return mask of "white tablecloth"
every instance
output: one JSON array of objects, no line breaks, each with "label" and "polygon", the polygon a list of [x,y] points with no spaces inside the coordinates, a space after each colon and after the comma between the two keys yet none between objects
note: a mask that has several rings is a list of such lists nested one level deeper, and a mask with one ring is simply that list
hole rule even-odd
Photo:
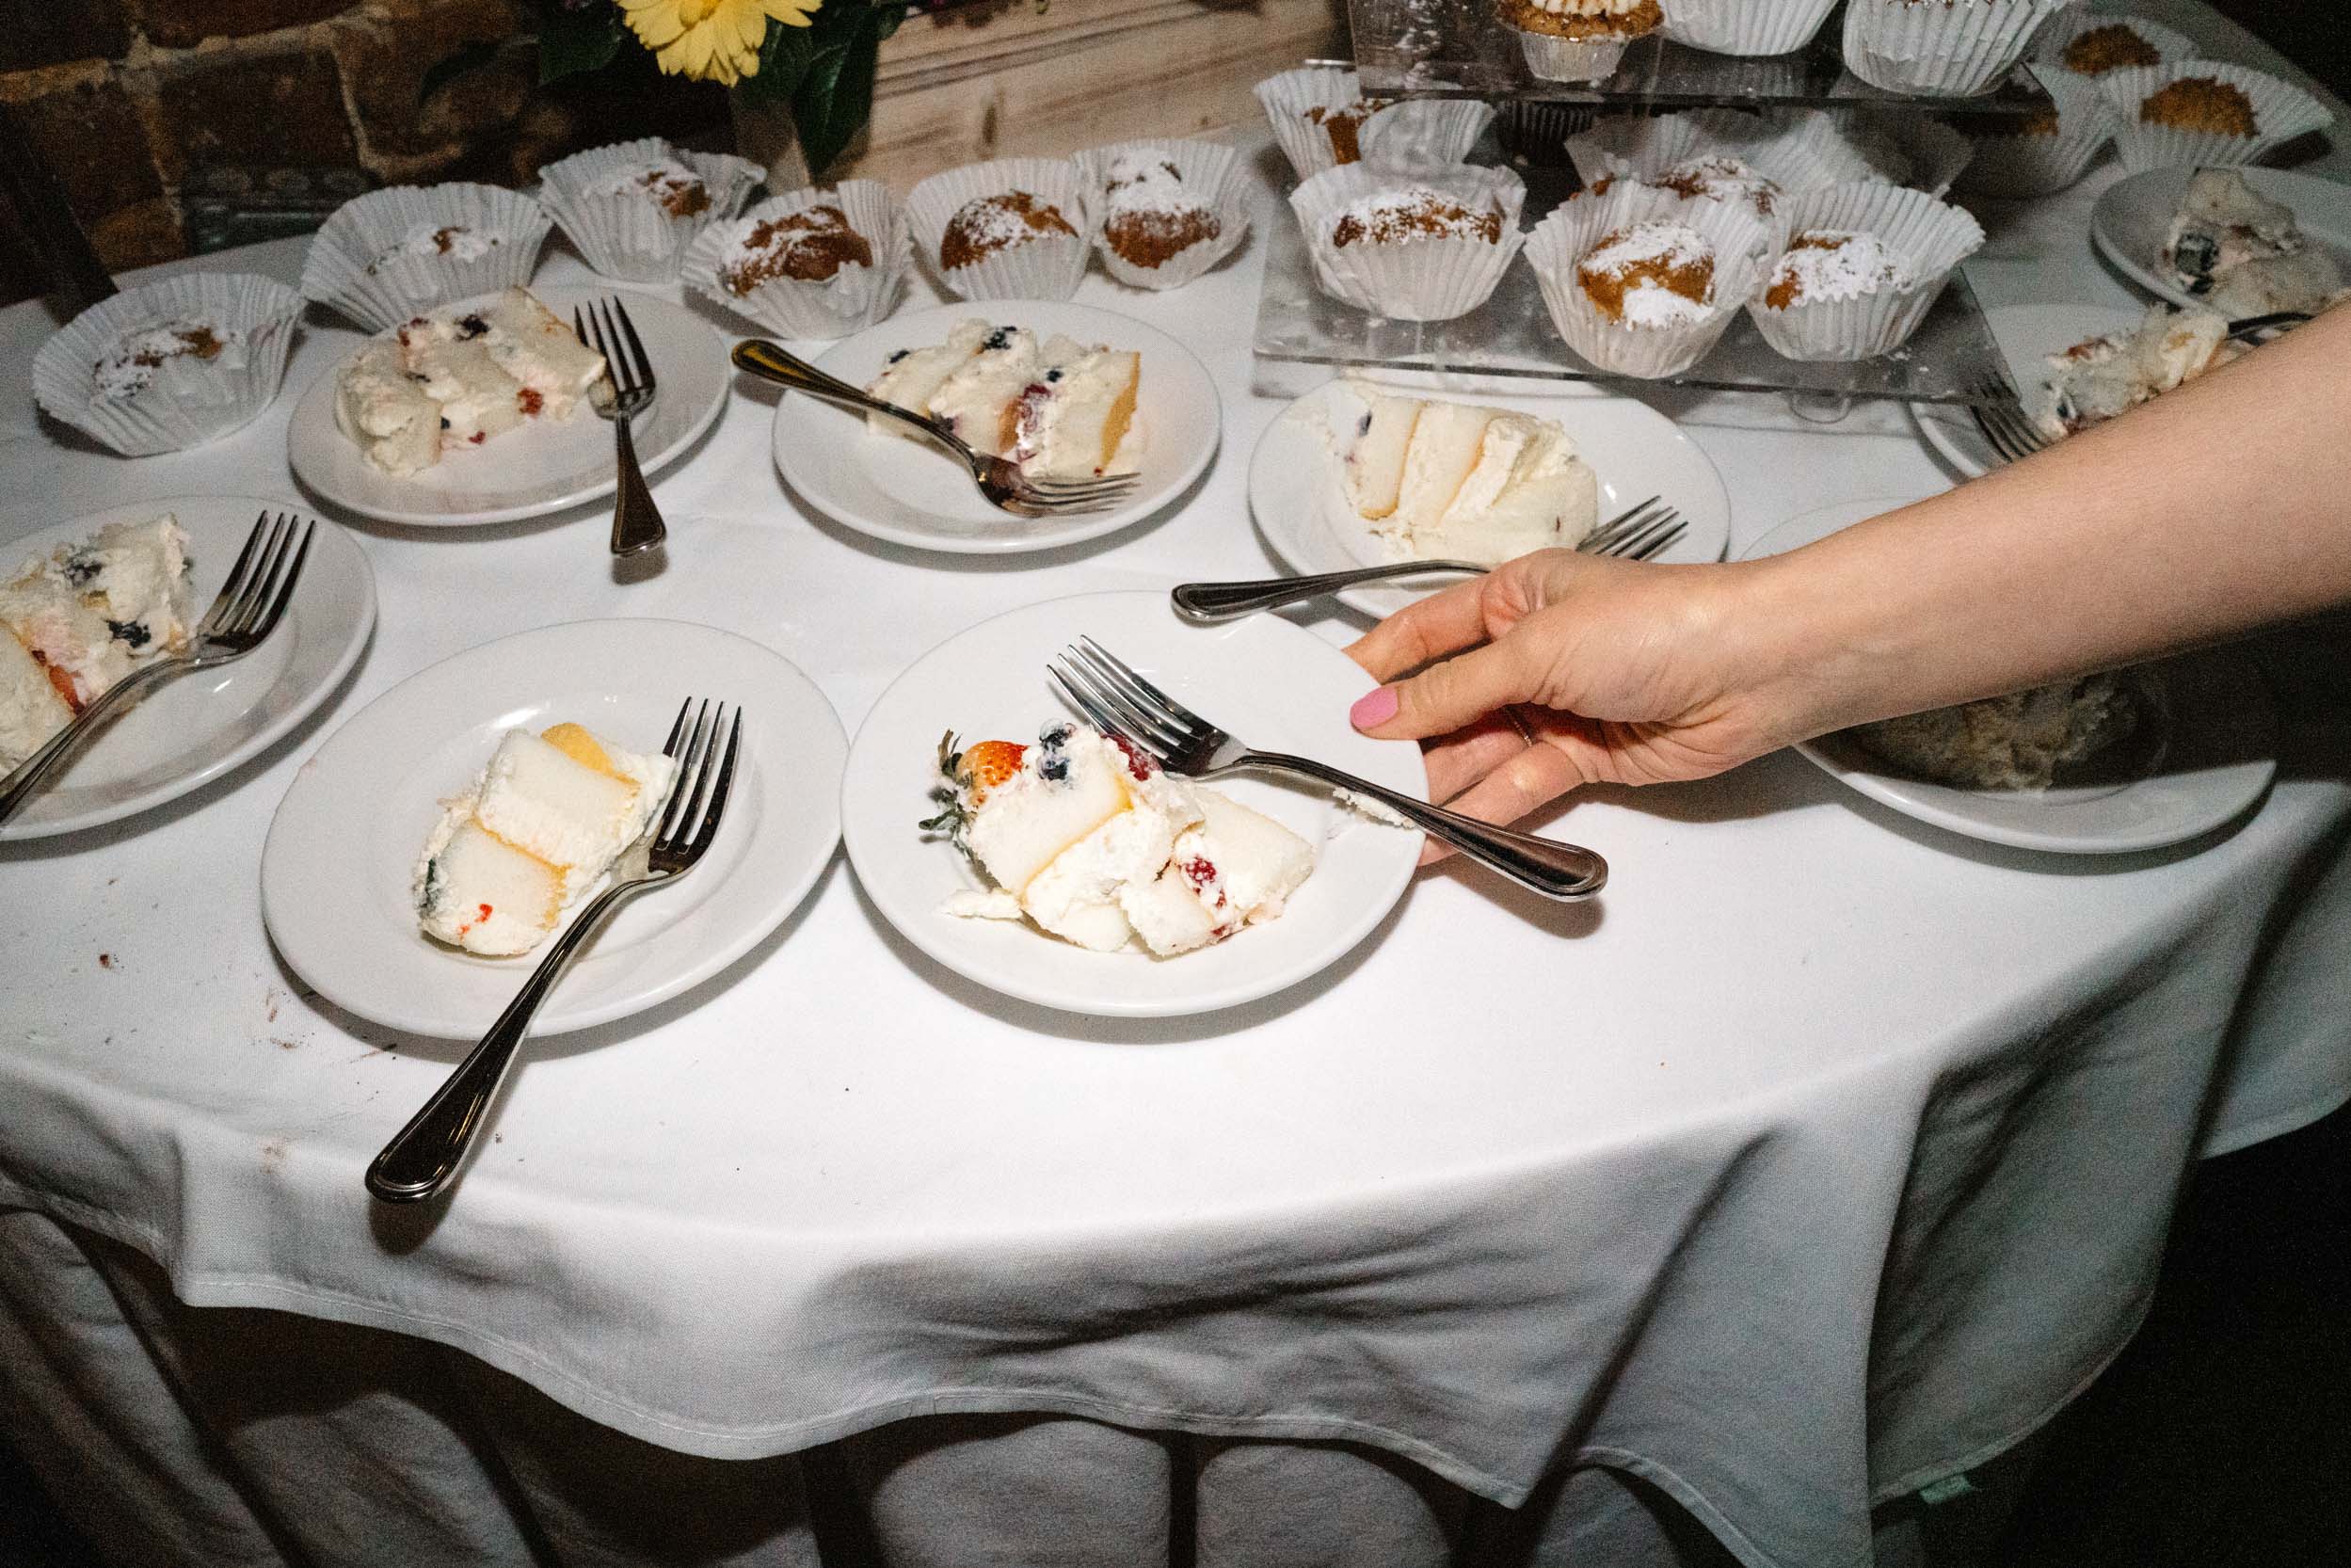
[{"label": "white tablecloth", "polygon": [[[866,540],[787,497],[767,459],[772,400],[745,387],[701,447],[654,481],[673,538],[662,573],[624,584],[607,563],[604,509],[465,533],[360,525],[383,607],[366,661],[327,712],[261,760],[171,807],[105,830],[0,848],[0,926],[10,995],[0,1069],[0,1203],[64,1221],[155,1259],[186,1304],[269,1308],[454,1346],[595,1423],[680,1455],[742,1460],[789,1454],[915,1415],[1057,1412],[1139,1432],[1365,1446],[1506,1506],[1576,1465],[1602,1464],[1661,1487],[1749,1563],[1842,1564],[1869,1552],[1870,1506],[2007,1448],[2092,1377],[2136,1325],[2180,1178],[2195,1156],[2299,1126],[2351,1095],[2340,979],[2351,955],[2351,775],[2324,682],[2294,682],[2279,782],[2249,820],[2174,852],[2072,860],[1973,844],[1867,805],[1787,754],[1698,786],[1587,792],[1554,820],[1616,867],[1604,900],[1552,907],[1457,870],[1425,875],[1364,947],[1318,979],[1250,1007],[1186,1021],[1096,1021],[1013,1003],[935,966],[889,931],[839,862],[796,916],[722,977],[646,1016],[532,1048],[454,1202],[418,1213],[370,1207],[360,1171],[459,1053],[328,1009],[275,960],[259,918],[256,869],[270,813],[304,757],[363,703],[427,663],[521,627],[621,615],[703,620],[764,641],[813,676],[853,728],[888,680],[928,646],[989,615],[1055,595],[1270,571],[1242,484],[1250,447],[1301,377],[1250,358],[1260,238],[1235,262],[1178,294],[1144,296],[1091,276],[1078,297],[1134,314],[1194,346],[1224,397],[1224,445],[1202,488],[1175,514],[1097,544],[1002,560],[922,555]],[[209,491],[296,495],[284,463],[286,411],[358,335],[314,317],[268,416],[201,451],[128,463],[55,440],[32,417],[28,360],[52,322],[26,305],[0,312],[0,539],[123,501]],[[1922,495],[1949,482],[1890,408],[1814,429],[1767,400],[1659,395],[1726,475],[1736,550],[1789,516],[1834,502]],[[1985,211],[1992,242],[1969,272],[1987,301],[2129,299],[2089,254],[2086,216],[2114,167],[2039,207]],[[18,1317],[76,1311],[40,1258],[72,1272],[53,1228],[18,1233]],[[15,1424],[76,1384],[16,1357]],[[301,247],[281,243],[207,262],[295,277]],[[2266,650],[2290,680],[2343,645],[2309,635]],[[1037,1474],[1038,1453],[1007,1437],[999,1479]],[[2187,19],[2244,58],[2263,53],[2201,11]],[[551,251],[544,281],[582,279],[575,258]]]}]

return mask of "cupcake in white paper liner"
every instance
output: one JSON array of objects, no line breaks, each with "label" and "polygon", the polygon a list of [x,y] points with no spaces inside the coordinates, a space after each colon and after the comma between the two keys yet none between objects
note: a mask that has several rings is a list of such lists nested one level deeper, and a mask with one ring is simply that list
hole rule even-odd
[{"label": "cupcake in white paper liner", "polygon": [[1067,299],[1085,272],[1092,243],[1094,208],[1084,172],[1070,159],[1024,157],[994,160],[945,171],[918,183],[906,199],[906,210],[918,246],[951,293],[969,300],[1015,298]]},{"label": "cupcake in white paper liner", "polygon": [[1466,161],[1469,152],[1496,115],[1493,107],[1480,100],[1421,99],[1390,105],[1370,114],[1356,133],[1361,157],[1365,162],[1390,167],[1459,164]]},{"label": "cupcake in white paper liner", "polygon": [[424,187],[392,185],[345,202],[320,228],[307,253],[301,282],[303,297],[328,304],[374,332],[396,327],[437,305],[528,283],[552,220],[538,201],[497,186],[457,182]]},{"label": "cupcake in white paper liner", "polygon": [[913,237],[905,215],[885,184],[855,178],[833,187],[807,187],[764,200],[735,218],[709,225],[690,244],[681,267],[684,280],[707,297],[784,338],[832,339],[861,330],[887,318],[903,296],[911,268]]},{"label": "cupcake in white paper liner", "polygon": [[632,281],[661,282],[677,277],[684,251],[705,228],[732,216],[766,174],[761,165],[732,155],[675,149],[662,138],[648,137],[584,151],[543,167],[540,200],[596,272]]},{"label": "cupcake in white paper liner", "polygon": [[2057,76],[2093,82],[2114,70],[2144,65],[2158,65],[2197,57],[2197,45],[2182,33],[2135,16],[2070,8],[2053,19],[2036,39],[2030,58],[2052,69],[2036,72],[2045,86]]},{"label": "cupcake in white paper liner", "polygon": [[1742,56],[1767,56],[1789,53],[1809,44],[1837,0],[1660,0],[1664,14],[1661,30],[1667,39],[1707,52]]},{"label": "cupcake in white paper liner", "polygon": [[2277,77],[2236,64],[2193,60],[2112,71],[2098,79],[2099,88],[2119,113],[2116,140],[2124,168],[2135,172],[2160,167],[2237,166],[2256,162],[2272,150],[2331,123],[2332,113],[2311,94]]},{"label": "cupcake in white paper liner", "polygon": [[1336,298],[1376,315],[1417,321],[1450,320],[1475,309],[1488,298],[1525,238],[1516,224],[1525,200],[1525,184],[1511,169],[1469,166],[1388,170],[1359,164],[1325,170],[1291,192],[1289,201],[1301,223],[1321,285]]},{"label": "cupcake in white paper liner", "polygon": [[1663,19],[1658,0],[1495,0],[1495,15],[1503,26],[1517,35],[1527,71],[1539,80],[1560,82],[1592,82],[1611,76],[1630,44],[1657,30]]},{"label": "cupcake in white paper liner", "polygon": [[2023,58],[2040,24],[2060,8],[2063,0],[1848,0],[1843,33],[1843,56],[1847,68],[1865,82],[1887,90],[1934,96],[1968,97],[1984,92]]},{"label": "cupcake in white paper liner", "polygon": [[299,294],[274,280],[251,274],[193,273],[174,276],[115,295],[81,312],[42,344],[34,357],[32,378],[38,407],[125,456],[141,456],[190,448],[246,425],[276,397],[303,303]]},{"label": "cupcake in white paper liner", "polygon": [[1245,238],[1250,221],[1247,176],[1237,148],[1198,140],[1142,139],[1081,152],[1076,155],[1097,213],[1096,245],[1106,270],[1121,283],[1162,291],[1188,284],[1232,252]]},{"label": "cupcake in white paper liner", "polygon": [[1389,101],[1364,98],[1356,72],[1334,67],[1309,66],[1285,72],[1257,83],[1254,91],[1265,111],[1274,136],[1301,183],[1328,168],[1357,161],[1360,157],[1359,132],[1370,115],[1386,106]]},{"label": "cupcake in white paper liner", "polygon": [[1895,350],[1916,330],[1960,262],[1983,245],[1984,233],[1972,215],[1919,191],[1879,184],[1848,184],[1807,193],[1791,203],[1789,248],[1766,276],[1748,311],[1772,349],[1792,360],[1847,361],[1871,358]]},{"label": "cupcake in white paper liner", "polygon": [[[1758,283],[1763,226],[1751,212],[1732,203],[1684,198],[1669,190],[1630,184],[1562,203],[1530,232],[1525,252],[1554,325],[1572,350],[1603,371],[1644,378],[1660,378],[1685,372],[1712,350]],[[1620,299],[1613,314],[1585,284],[1582,264],[1597,250],[1604,261],[1646,261],[1655,286],[1626,285],[1621,268],[1608,265],[1596,280]],[[1688,269],[1702,262],[1707,275],[1702,287]]]},{"label": "cupcake in white paper liner", "polygon": [[2028,119],[2013,133],[1975,136],[1975,156],[1957,185],[1962,192],[1997,198],[2021,198],[2046,195],[2070,186],[2085,173],[2119,125],[2119,112],[2091,81],[2052,70],[2042,79],[2055,107]]}]

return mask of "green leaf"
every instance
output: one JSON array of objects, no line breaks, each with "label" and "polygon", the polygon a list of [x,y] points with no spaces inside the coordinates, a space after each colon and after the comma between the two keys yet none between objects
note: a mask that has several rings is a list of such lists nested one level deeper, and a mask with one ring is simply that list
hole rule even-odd
[{"label": "green leaf", "polygon": [[828,13],[841,19],[828,29],[792,96],[792,113],[802,150],[812,174],[818,174],[838,158],[866,122],[871,113],[884,13],[872,8],[828,7]]},{"label": "green leaf", "polygon": [[815,26],[792,27],[771,18],[761,46],[760,70],[742,84],[747,92],[771,101],[789,101],[802,82],[816,53],[819,34]]},{"label": "green leaf", "polygon": [[613,63],[627,34],[616,6],[600,5],[575,10],[557,6],[545,11],[539,43],[539,79],[542,85],[570,74],[600,70]]}]

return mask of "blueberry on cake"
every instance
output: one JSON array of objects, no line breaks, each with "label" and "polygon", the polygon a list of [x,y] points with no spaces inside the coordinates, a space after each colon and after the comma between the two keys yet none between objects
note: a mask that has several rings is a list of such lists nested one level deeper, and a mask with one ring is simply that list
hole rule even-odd
[{"label": "blueberry on cake", "polygon": [[1558,424],[1501,409],[1399,395],[1350,382],[1334,404],[1342,488],[1349,506],[1398,558],[1461,558],[1493,566],[1537,549],[1577,544],[1597,522],[1597,477]]},{"label": "blueberry on cake", "polygon": [[1852,299],[1883,291],[1907,289],[1917,280],[1909,260],[1875,235],[1862,232],[1810,229],[1794,236],[1776,266],[1764,295],[1765,307],[1779,312],[1802,303]]},{"label": "blueberry on cake", "polygon": [[1716,253],[1710,241],[1693,228],[1668,220],[1649,219],[1609,232],[1576,262],[1575,283],[1606,320],[1630,327],[1674,326],[1703,321],[1714,311]]},{"label": "blueberry on cake", "polygon": [[1209,203],[1187,187],[1176,164],[1156,154],[1128,152],[1112,161],[1105,185],[1104,243],[1122,259],[1138,267],[1157,268],[1184,250],[1217,238],[1222,232],[1221,220]]},{"label": "blueberry on cake", "polygon": [[0,587],[0,773],[14,767],[91,701],[138,667],[184,648],[191,633],[190,574],[186,535],[168,514],[149,521],[109,523],[88,540],[28,561]]},{"label": "blueberry on cake", "polygon": [[464,792],[446,801],[412,872],[411,897],[423,933],[439,941],[488,957],[526,953],[553,931],[563,913],[588,897],[621,853],[645,834],[676,780],[677,762],[666,755],[632,753],[578,725],[564,722],[536,734],[521,728],[506,731],[482,773]]},{"label": "blueberry on cake", "polygon": [[2236,85],[2211,77],[2183,77],[2161,87],[2142,101],[2137,118],[2143,123],[2194,132],[2249,138],[2259,134],[2258,117],[2248,95]]},{"label": "blueberry on cake", "polygon": [[1284,825],[1214,791],[1170,776],[1121,739],[1064,723],[1047,727],[1033,746],[996,740],[959,749],[951,732],[937,749],[936,815],[920,824],[929,833],[946,835],[992,886],[952,894],[943,912],[960,917],[1031,920],[1040,929],[1092,951],[1112,952],[1138,945],[1162,958],[1202,948],[1279,915],[1314,869],[1313,847]]},{"label": "blueberry on cake", "polygon": [[449,308],[412,319],[389,335],[372,340],[338,374],[335,419],[373,466],[396,477],[413,474],[436,464],[444,453],[474,446],[534,419],[566,420],[605,372],[604,360],[524,288],[509,288],[487,306]]},{"label": "blueberry on cake", "polygon": [[830,281],[844,265],[873,266],[872,243],[853,228],[839,204],[820,203],[801,211],[757,221],[731,245],[718,270],[725,286],[737,296],[746,295],[762,282],[778,278],[815,282]]},{"label": "blueberry on cake", "polygon": [[2327,306],[2343,286],[2340,268],[2325,248],[2308,243],[2290,207],[2260,196],[2236,168],[2200,168],[2191,180],[2182,206],[2169,227],[2162,254],[2173,281],[2231,319],[2288,311],[2314,313]]},{"label": "blueberry on cake", "polygon": [[1364,197],[1343,209],[1332,230],[1331,244],[1341,248],[1362,242],[1376,245],[1407,244],[1436,238],[1465,238],[1499,245],[1505,215],[1493,204],[1467,207],[1448,194],[1427,186],[1414,185]]},{"label": "blueberry on cake", "polygon": [[939,265],[950,271],[973,264],[1003,250],[1050,235],[1076,236],[1077,232],[1055,205],[1027,191],[1016,190],[972,200],[957,209],[947,224],[941,240]]}]

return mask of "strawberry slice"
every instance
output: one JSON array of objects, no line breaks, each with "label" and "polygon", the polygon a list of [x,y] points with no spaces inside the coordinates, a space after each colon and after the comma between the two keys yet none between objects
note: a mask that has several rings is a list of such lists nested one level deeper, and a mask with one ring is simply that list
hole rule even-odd
[{"label": "strawberry slice", "polygon": [[957,777],[967,792],[969,805],[977,808],[992,790],[1005,782],[1019,771],[1027,749],[1024,745],[1001,740],[992,740],[976,744],[962,752],[957,763]]}]

